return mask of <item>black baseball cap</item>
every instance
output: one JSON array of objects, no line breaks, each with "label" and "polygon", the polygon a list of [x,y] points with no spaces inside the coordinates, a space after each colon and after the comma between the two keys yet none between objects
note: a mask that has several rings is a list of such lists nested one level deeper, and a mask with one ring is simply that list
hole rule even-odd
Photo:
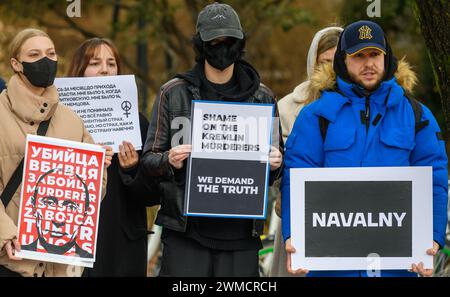
[{"label": "black baseball cap", "polygon": [[233,37],[239,39],[243,39],[244,35],[242,29],[238,14],[235,11],[230,5],[215,2],[215,3],[208,5],[199,13],[197,21],[196,30],[200,35],[201,40],[206,42],[221,37]]},{"label": "black baseball cap", "polygon": [[358,21],[351,24],[346,27],[342,34],[341,46],[341,50],[347,52],[345,53],[349,55],[353,55],[363,50],[369,48],[373,48],[378,50],[386,55],[387,50],[386,47],[385,35],[383,29],[377,24],[371,21],[361,20],[363,21]]}]

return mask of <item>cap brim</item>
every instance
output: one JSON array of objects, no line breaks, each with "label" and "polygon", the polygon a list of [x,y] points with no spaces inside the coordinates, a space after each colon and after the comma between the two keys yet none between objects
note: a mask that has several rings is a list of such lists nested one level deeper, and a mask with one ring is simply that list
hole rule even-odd
[{"label": "cap brim", "polygon": [[201,31],[200,34],[201,40],[206,42],[221,37],[233,37],[239,39],[243,39],[244,35],[242,31],[237,29],[215,29],[217,30]]},{"label": "cap brim", "polygon": [[384,54],[386,55],[386,49],[382,47],[381,48],[378,44],[372,43],[366,43],[362,44],[359,44],[345,51],[350,56],[354,55],[358,53],[363,50],[368,49],[375,49],[380,51]]}]

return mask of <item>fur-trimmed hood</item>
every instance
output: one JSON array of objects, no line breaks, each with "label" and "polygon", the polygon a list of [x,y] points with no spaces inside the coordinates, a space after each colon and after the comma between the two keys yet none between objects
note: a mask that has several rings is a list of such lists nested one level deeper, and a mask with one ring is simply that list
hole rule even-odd
[{"label": "fur-trimmed hood", "polygon": [[[325,63],[317,67],[310,79],[310,83],[308,85],[308,89],[307,91],[315,96],[315,98],[319,98],[323,90],[334,89],[336,86],[336,74],[331,63]],[[408,93],[412,93],[413,89],[417,82],[417,78],[416,74],[412,69],[409,63],[404,58],[398,62],[398,67],[395,73],[396,80],[401,87]]]}]

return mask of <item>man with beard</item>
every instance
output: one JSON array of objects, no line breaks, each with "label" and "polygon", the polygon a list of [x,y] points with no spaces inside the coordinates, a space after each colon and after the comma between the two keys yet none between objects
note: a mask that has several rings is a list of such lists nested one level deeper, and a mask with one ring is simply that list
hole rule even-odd
[{"label": "man with beard", "polygon": [[[36,219],[36,226],[38,239],[28,245],[22,245],[22,250],[34,251],[38,251],[38,243],[48,252],[53,254],[62,255],[66,254],[70,249],[75,248],[74,254],[82,258],[93,258],[92,254],[82,249],[77,243],[77,238],[81,228],[86,220],[89,207],[89,192],[86,185],[79,175],[75,174],[71,177],[78,180],[83,187],[83,190],[80,196],[84,196],[84,203],[79,202],[77,199],[72,199],[64,197],[56,197],[59,195],[47,195],[48,192],[55,192],[52,186],[46,185],[46,179],[51,175],[55,175],[61,170],[56,168],[49,171],[44,174],[38,179],[34,193],[31,199],[33,207],[33,212]],[[74,220],[80,224],[74,223],[70,228],[66,228],[68,216],[69,213],[82,218]],[[79,209],[84,205],[83,210]]]},{"label": "man with beard", "polygon": [[[153,178],[159,178],[162,192],[161,207],[155,224],[163,226],[162,240],[163,244],[162,266],[159,276],[197,276],[201,277],[216,276],[259,276],[258,265],[258,250],[262,247],[259,235],[263,232],[264,220],[187,217],[183,215],[184,191],[186,180],[186,161],[193,147],[183,138],[181,143],[171,140],[179,132],[179,125],[174,125],[173,120],[178,117],[191,118],[191,100],[226,101],[236,103],[245,103],[276,104],[273,93],[261,83],[257,71],[248,63],[242,59],[245,43],[245,38],[238,15],[230,5],[215,3],[207,6],[199,13],[196,27],[197,33],[193,38],[193,44],[196,55],[196,64],[192,70],[178,75],[172,80],[163,85],[155,101],[152,117],[141,163],[144,172]],[[281,172],[282,156],[282,146],[272,147],[269,158],[271,172],[270,183],[278,178]]]},{"label": "man with beard", "polygon": [[[282,201],[283,235],[286,242],[286,250],[288,254],[287,266],[291,273],[312,276],[346,276],[350,277],[367,276],[367,271],[317,271],[309,272],[304,269],[293,271],[291,267],[290,256],[295,250],[290,241],[291,232],[290,211],[290,181],[289,172],[291,168],[336,167],[422,166],[433,166],[433,242],[429,243],[430,249],[426,251],[428,255],[435,255],[440,247],[444,246],[447,221],[447,157],[441,131],[430,110],[412,98],[407,96],[418,79],[404,60],[397,62],[381,27],[372,21],[358,21],[347,26],[341,34],[334,59],[333,69],[324,67],[312,77],[312,81],[320,83],[322,95],[319,99],[303,109],[296,121],[286,144],[284,176],[282,182]],[[411,272],[404,270],[384,270],[380,272],[381,276],[403,276],[432,275],[432,269],[424,269],[423,263],[411,264]]]}]

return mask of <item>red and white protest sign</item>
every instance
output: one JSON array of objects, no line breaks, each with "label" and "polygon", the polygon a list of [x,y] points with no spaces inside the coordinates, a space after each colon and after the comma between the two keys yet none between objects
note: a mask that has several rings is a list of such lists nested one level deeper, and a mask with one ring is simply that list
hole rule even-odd
[{"label": "red and white protest sign", "polygon": [[101,146],[32,135],[27,135],[21,198],[18,227],[18,239],[22,249],[18,256],[24,258],[58,263],[92,267],[95,260],[96,243],[100,205],[105,151]]}]

